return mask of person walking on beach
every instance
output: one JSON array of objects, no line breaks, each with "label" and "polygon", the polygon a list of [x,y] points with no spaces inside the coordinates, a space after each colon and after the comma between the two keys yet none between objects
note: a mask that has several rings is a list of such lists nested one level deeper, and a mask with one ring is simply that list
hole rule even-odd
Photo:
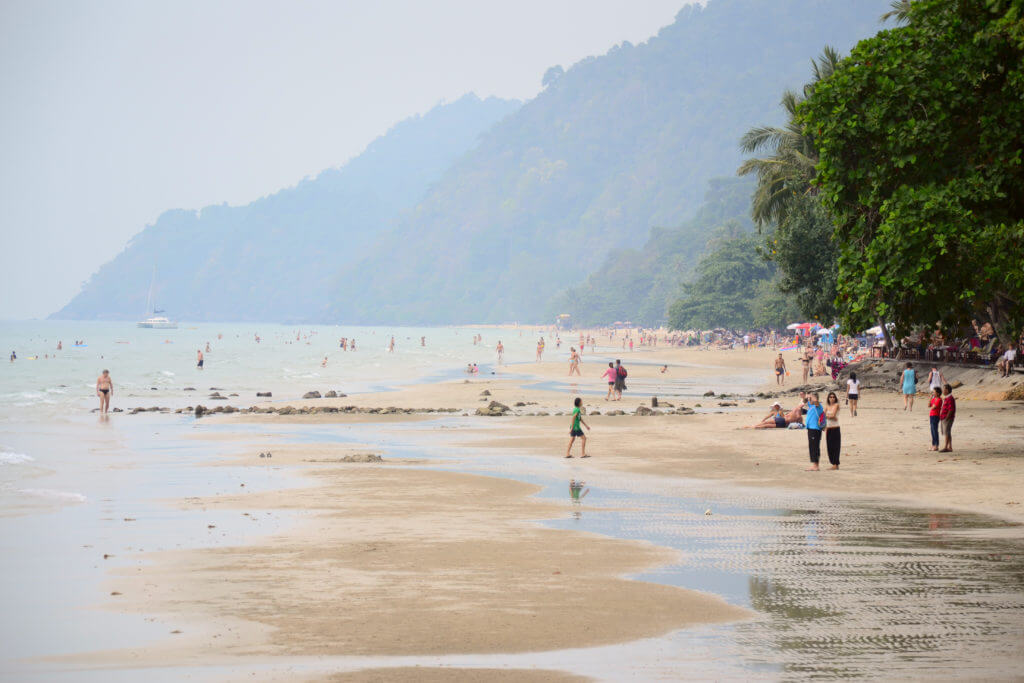
[{"label": "person walking on beach", "polygon": [[939,428],[944,440],[943,446],[938,452],[952,452],[952,442],[951,433],[956,414],[956,401],[952,394],[952,388],[950,384],[945,384],[943,388],[943,397],[939,415],[940,421]]},{"label": "person walking on beach", "polygon": [[201,349],[197,351],[197,368],[202,370],[204,366],[204,356]]},{"label": "person walking on beach", "polygon": [[543,337],[541,337],[538,342],[536,352],[536,362],[542,362],[542,355],[544,350],[545,344]]},{"label": "person walking on beach", "polygon": [[575,375],[580,376],[580,371],[579,366],[580,358],[576,351],[575,347],[571,347],[570,359],[569,376]]},{"label": "person walking on beach", "polygon": [[851,372],[848,380],[847,381],[847,398],[850,409],[851,417],[857,417],[857,409],[860,391],[860,383],[855,372]]},{"label": "person walking on beach", "polygon": [[825,438],[828,458],[831,466],[830,469],[835,470],[839,469],[841,444],[841,435],[838,416],[840,409],[840,405],[837,395],[833,392],[829,392],[826,399],[825,413],[826,423]]},{"label": "person walking on beach", "polygon": [[905,369],[902,374],[902,392],[904,399],[904,410],[912,410],[913,403],[916,390],[916,374],[911,363],[908,362]]},{"label": "person walking on beach", "polygon": [[780,352],[774,361],[774,368],[778,385],[784,385],[785,381],[786,367],[785,362],[781,353]]},{"label": "person walking on beach", "polygon": [[395,341],[393,336],[391,336],[390,341],[388,347],[388,352],[393,354],[395,346]]},{"label": "person walking on beach", "polygon": [[819,396],[816,392],[809,395],[810,399],[804,419],[808,440],[809,454],[811,465],[806,471],[818,471],[819,467],[821,439],[822,435],[821,431],[826,419],[819,400]]},{"label": "person walking on beach", "polygon": [[941,394],[941,388],[947,381],[937,366],[933,366],[929,373],[928,380],[929,388],[933,391],[938,388]]},{"label": "person walking on beach", "polygon": [[616,376],[614,388],[616,397],[614,400],[618,401],[622,399],[622,393],[627,389],[625,380],[628,374],[625,368],[621,364],[621,360],[616,359],[615,364]]},{"label": "person walking on beach", "polygon": [[499,365],[503,364],[504,347],[500,339],[497,344],[496,350],[497,354],[497,364]]},{"label": "person walking on beach", "polygon": [[582,399],[578,396],[574,401],[574,408],[572,415],[570,429],[570,441],[567,448],[566,458],[572,458],[571,449],[577,437],[581,439],[581,458],[587,458],[586,449],[586,437],[581,429],[581,425],[589,431],[590,427],[582,420]]},{"label": "person walking on beach", "polygon": [[96,393],[100,400],[100,411],[103,415],[109,411],[110,398],[113,396],[113,384],[108,370],[104,369],[98,378],[96,384]]},{"label": "person walking on beach", "polygon": [[601,376],[607,379],[608,388],[608,392],[605,400],[607,401],[611,399],[616,384],[617,372],[612,362],[608,362],[608,368]]},{"label": "person walking on beach", "polygon": [[931,438],[932,444],[930,450],[935,451],[939,451],[939,431],[941,407],[943,402],[942,395],[942,387],[934,387],[929,402],[929,418]]}]

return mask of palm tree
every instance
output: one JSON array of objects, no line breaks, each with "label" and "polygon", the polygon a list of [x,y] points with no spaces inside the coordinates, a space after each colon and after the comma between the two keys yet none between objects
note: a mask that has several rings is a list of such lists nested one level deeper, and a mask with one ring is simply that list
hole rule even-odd
[{"label": "palm tree", "polygon": [[814,84],[832,75],[840,59],[838,52],[827,45],[818,59],[812,60],[813,80],[804,86],[800,95],[789,90],[784,92],[781,102],[787,116],[787,122],[783,127],[763,126],[752,128],[741,138],[740,145],[743,152],[751,154],[770,151],[770,155],[746,160],[736,172],[740,175],[757,174],[757,185],[752,200],[752,217],[759,226],[781,223],[789,213],[795,199],[812,191],[810,183],[815,174],[815,166],[818,160],[813,137],[806,133],[797,119],[797,107],[813,92]]},{"label": "palm tree", "polygon": [[913,0],[891,0],[890,4],[891,10],[887,12],[880,17],[880,21],[884,23],[890,19],[894,19],[898,23],[908,23],[910,16],[910,7]]}]

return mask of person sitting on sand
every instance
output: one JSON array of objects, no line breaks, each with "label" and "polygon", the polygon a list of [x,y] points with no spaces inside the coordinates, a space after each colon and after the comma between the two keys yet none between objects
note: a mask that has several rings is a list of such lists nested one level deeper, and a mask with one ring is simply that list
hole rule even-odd
[{"label": "person sitting on sand", "polygon": [[586,438],[580,426],[584,426],[589,432],[590,428],[582,418],[582,399],[578,396],[574,401],[574,411],[573,409],[570,430],[570,441],[567,448],[566,458],[572,458],[571,449],[577,437],[581,438],[581,457],[584,458],[590,457],[586,454]]},{"label": "person sitting on sand", "polygon": [[667,366],[668,365],[663,365],[659,372],[662,374],[666,374],[668,369]]},{"label": "person sitting on sand", "polygon": [[759,429],[784,428],[788,427],[788,419],[783,413],[781,405],[777,402],[773,403],[769,414],[758,423],[747,428]]},{"label": "person sitting on sand", "polygon": [[96,384],[96,393],[100,400],[100,413],[107,413],[109,409],[110,400],[113,394],[113,389],[112,378],[110,377],[109,370],[104,369],[98,378]]}]

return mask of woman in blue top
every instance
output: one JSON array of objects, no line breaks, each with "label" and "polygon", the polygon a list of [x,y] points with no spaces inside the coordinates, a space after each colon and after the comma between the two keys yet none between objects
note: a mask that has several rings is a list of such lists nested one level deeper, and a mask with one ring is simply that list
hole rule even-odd
[{"label": "woman in blue top", "polygon": [[807,471],[819,471],[820,449],[822,431],[825,421],[824,412],[821,406],[818,393],[809,394],[809,401],[805,418],[805,426],[807,434],[811,465]]},{"label": "woman in blue top", "polygon": [[902,392],[904,399],[904,410],[912,410],[913,403],[916,390],[916,374],[911,363],[908,362],[905,369],[902,374]]}]

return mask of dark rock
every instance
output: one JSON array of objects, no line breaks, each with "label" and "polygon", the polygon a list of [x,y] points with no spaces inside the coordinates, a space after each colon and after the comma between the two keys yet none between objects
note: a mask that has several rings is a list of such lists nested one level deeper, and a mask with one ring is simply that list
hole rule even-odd
[{"label": "dark rock", "polygon": [[194,409],[194,414],[196,418],[202,417],[208,410],[202,405],[197,405]]},{"label": "dark rock", "polygon": [[648,416],[654,414],[655,411],[645,406],[642,405],[637,407],[634,414],[641,416]]},{"label": "dark rock", "polygon": [[715,392],[713,391],[708,391],[703,394],[704,397],[711,397],[715,396]]},{"label": "dark rock", "polygon": [[485,389],[480,394],[480,396],[491,396],[491,392],[489,390]]},{"label": "dark rock", "polygon": [[319,391],[310,391],[303,394],[303,399],[318,399],[322,397]]},{"label": "dark rock", "polygon": [[223,388],[211,387],[210,386],[209,391],[221,391],[225,390]]},{"label": "dark rock", "polygon": [[325,398],[336,398],[337,396],[337,392],[333,390],[328,390],[324,395]]},{"label": "dark rock", "polygon": [[652,396],[651,399],[651,407],[656,409],[659,405],[658,399],[656,396]]},{"label": "dark rock", "polygon": [[110,411],[113,412],[118,413],[123,412],[123,410],[115,407]]},{"label": "dark rock", "polygon": [[187,391],[195,391],[197,390],[193,387],[186,387],[182,390]]},{"label": "dark rock", "polygon": [[236,393],[230,393],[229,396],[232,397],[237,397],[240,395]]},{"label": "dark rock", "polygon": [[738,405],[736,402],[724,401],[717,404],[721,407],[735,407]]},{"label": "dark rock", "polygon": [[513,405],[516,407],[525,407],[527,404],[523,402],[517,402]]},{"label": "dark rock", "polygon": [[223,412],[228,414],[237,412],[237,409],[232,406],[228,405],[223,407]]},{"label": "dark rock", "polygon": [[256,397],[272,397],[272,392],[268,391],[266,392],[258,392],[256,393]]}]

